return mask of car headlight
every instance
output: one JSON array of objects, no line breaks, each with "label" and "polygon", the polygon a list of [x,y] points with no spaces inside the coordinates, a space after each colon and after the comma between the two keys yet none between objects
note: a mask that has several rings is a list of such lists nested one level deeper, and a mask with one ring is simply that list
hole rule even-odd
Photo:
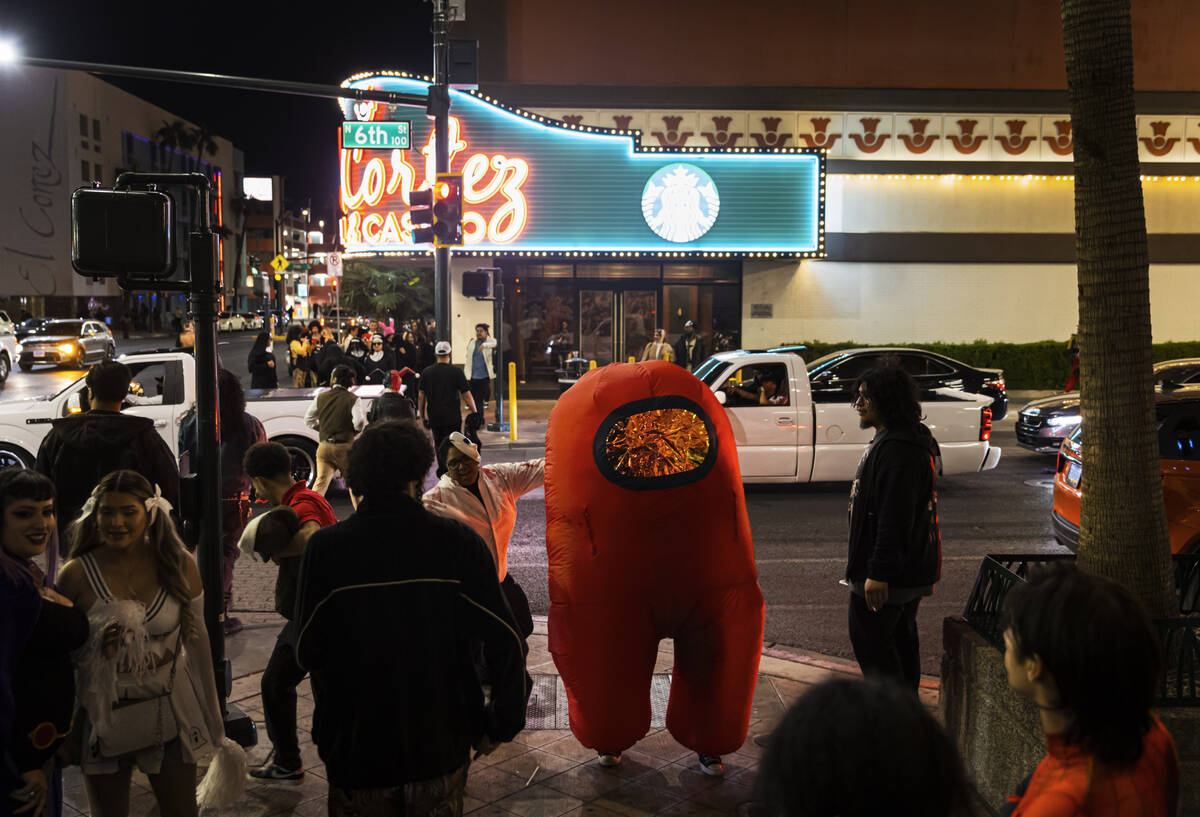
[{"label": "car headlight", "polygon": [[72,354],[75,350],[75,345],[69,342],[61,344],[57,347],[59,351],[65,354]]},{"label": "car headlight", "polygon": [[1047,420],[1047,424],[1051,426],[1059,427],[1078,424],[1080,420],[1079,416],[1065,415],[1052,417]]},{"label": "car headlight", "polygon": [[15,346],[15,354],[19,356],[22,352],[22,344],[18,343]]}]

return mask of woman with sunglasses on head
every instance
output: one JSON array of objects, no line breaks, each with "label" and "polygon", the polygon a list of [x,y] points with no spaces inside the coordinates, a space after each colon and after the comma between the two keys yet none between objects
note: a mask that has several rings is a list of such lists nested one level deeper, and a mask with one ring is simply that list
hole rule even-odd
[{"label": "woman with sunglasses on head", "polygon": [[[101,480],[68,533],[72,559],[64,567],[60,584],[62,592],[89,615],[92,636],[78,659],[80,704],[84,710],[82,764],[92,817],[127,817],[129,810],[131,775],[134,764],[147,774],[162,817],[196,817],[197,809],[196,761],[213,750],[238,752],[226,740],[203,613],[203,591],[199,570],[185,548],[170,517],[170,507],[156,487],[135,471],[111,472]],[[214,762],[199,792],[204,800],[215,769],[227,769],[228,755]],[[219,794],[232,799],[239,795],[238,778],[222,782]]]},{"label": "woman with sunglasses on head", "polygon": [[88,633],[87,616],[54,589],[51,578],[33,560],[47,554],[47,569],[52,572],[56,556],[55,490],[52,481],[37,472],[14,467],[0,470],[0,727],[2,759],[0,763],[0,816],[57,817],[61,812],[61,776],[54,763],[55,752],[70,732],[75,698],[75,684],[70,652],[85,643]]}]

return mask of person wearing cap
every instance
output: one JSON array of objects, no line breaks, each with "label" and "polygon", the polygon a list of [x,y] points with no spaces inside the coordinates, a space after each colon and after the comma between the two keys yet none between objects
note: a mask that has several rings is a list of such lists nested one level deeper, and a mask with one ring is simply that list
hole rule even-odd
[{"label": "person wearing cap", "polygon": [[370,350],[364,360],[365,373],[364,383],[375,385],[383,384],[388,378],[390,373],[396,366],[392,353],[385,348],[383,337],[379,333],[370,337]]},{"label": "person wearing cap", "polygon": [[666,340],[666,334],[664,329],[659,328],[654,330],[653,339],[645,345],[640,358],[641,362],[661,360],[670,362],[674,361],[674,349]]},{"label": "person wearing cap", "polygon": [[[327,500],[292,477],[291,456],[284,445],[274,442],[261,442],[248,447],[242,461],[243,469],[252,482],[256,495],[274,507],[273,511],[256,518],[253,529],[248,526],[240,544],[243,551],[248,547],[265,561],[270,560],[279,565],[274,594],[276,610],[287,622],[279,634],[260,683],[267,732],[273,751],[262,764],[249,770],[250,777],[257,782],[301,783],[305,776],[297,734],[297,686],[307,674],[297,663],[295,646],[299,626],[293,621],[301,559],[310,537],[319,529],[336,524],[337,519]],[[284,534],[264,527],[283,512],[292,516],[292,523]]]},{"label": "person wearing cap", "polygon": [[475,327],[475,333],[466,346],[466,355],[470,389],[479,413],[485,412],[486,402],[491,398],[492,382],[494,378],[494,351],[497,344],[495,339],[489,335],[490,327],[485,323],[478,323]]},{"label": "person wearing cap", "polygon": [[446,463],[446,472],[422,498],[425,508],[437,515],[459,520],[476,532],[488,547],[496,566],[499,581],[523,635],[527,638],[532,632],[532,622],[527,597],[507,569],[507,551],[517,517],[517,499],[544,484],[545,458],[515,463],[499,463],[483,466],[478,447],[456,430],[438,445],[438,459]]},{"label": "person wearing cap", "polygon": [[446,471],[442,443],[453,432],[462,430],[461,404],[465,403],[472,414],[478,410],[463,371],[450,363],[452,347],[448,341],[439,341],[435,347],[436,362],[422,371],[419,380],[418,415],[432,432],[438,457],[437,476],[441,477]]},{"label": "person wearing cap", "polygon": [[366,424],[366,414],[362,401],[348,389],[354,385],[354,371],[349,365],[341,364],[334,368],[330,376],[331,388],[318,394],[309,406],[304,419],[306,425],[318,431],[319,441],[316,457],[317,472],[312,489],[323,497],[335,473],[345,471],[348,454],[355,436]]},{"label": "person wearing cap", "polygon": [[695,371],[706,357],[706,353],[703,340],[697,332],[693,321],[689,320],[684,323],[683,333],[674,345],[675,362],[689,371]]}]

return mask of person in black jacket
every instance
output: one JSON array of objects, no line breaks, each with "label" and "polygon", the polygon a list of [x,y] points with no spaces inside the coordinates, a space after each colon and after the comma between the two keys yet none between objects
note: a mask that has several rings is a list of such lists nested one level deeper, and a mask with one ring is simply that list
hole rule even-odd
[{"label": "person in black jacket", "polygon": [[857,381],[854,404],[862,427],[877,430],[861,460],[851,491],[849,555],[845,576],[851,587],[849,629],[854,653],[865,675],[890,677],[916,692],[920,682],[920,661],[916,617],[921,598],[928,595],[940,577],[941,553],[936,503],[935,472],[936,441],[922,423],[918,389],[911,376],[900,368],[889,367],[866,370]]},{"label": "person in black jacket", "polygon": [[270,336],[268,332],[262,330],[257,336],[248,355],[247,364],[251,376],[250,389],[273,389],[278,388],[278,379],[276,369],[276,361],[270,343]]},{"label": "person in black jacket", "polygon": [[136,471],[161,489],[162,494],[178,511],[180,492],[179,471],[175,458],[167,444],[156,430],[152,418],[121,414],[132,377],[129,367],[118,361],[108,361],[93,365],[86,376],[86,400],[90,410],[53,421],[51,430],[39,447],[34,468],[54,481],[58,496],[57,513],[60,535],[76,517],[94,488],[105,475],[117,470],[127,469]]},{"label": "person in black jacket", "polygon": [[[312,734],[329,779],[329,814],[460,814],[471,749],[485,754],[522,731],[530,688],[522,640],[500,590],[493,561],[481,538],[462,523],[432,515],[421,506],[421,486],[434,458],[426,433],[411,421],[388,421],[366,428],[350,451],[347,477],[352,492],[360,498],[356,513],[346,520],[312,533],[301,565],[297,606],[299,664],[311,673],[315,706]],[[491,685],[486,703],[481,684]]]},{"label": "person in black jacket", "polygon": [[363,360],[364,376],[360,382],[375,385],[383,384],[388,381],[392,370],[397,368],[393,354],[386,349],[382,336],[375,334],[370,339],[370,349]]}]

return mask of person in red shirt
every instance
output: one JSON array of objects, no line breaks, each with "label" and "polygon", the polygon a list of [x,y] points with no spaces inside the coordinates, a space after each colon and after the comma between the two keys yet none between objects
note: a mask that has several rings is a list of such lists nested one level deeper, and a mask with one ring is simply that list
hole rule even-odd
[{"label": "person in red shirt", "polygon": [[297,628],[293,619],[301,557],[312,532],[338,522],[329,503],[323,496],[292,477],[292,459],[287,449],[279,443],[266,442],[252,445],[244,455],[243,465],[246,473],[251,479],[257,496],[276,506],[290,508],[298,519],[298,528],[287,546],[269,556],[280,565],[275,589],[276,611],[288,621],[279,636],[263,676],[261,686],[266,725],[274,749],[263,764],[250,770],[251,779],[258,782],[302,783],[304,776],[297,735],[297,686],[307,674],[297,663],[295,649]]},{"label": "person in red shirt", "polygon": [[1005,664],[1009,686],[1038,706],[1049,750],[1022,791],[1008,799],[1012,817],[1168,817],[1175,814],[1179,798],[1179,762],[1173,738],[1150,709],[1161,670],[1160,650],[1149,617],[1138,602],[1124,587],[1110,580],[1082,573],[1070,565],[1059,563],[1031,574],[1028,581],[1012,589],[1005,600]]}]

